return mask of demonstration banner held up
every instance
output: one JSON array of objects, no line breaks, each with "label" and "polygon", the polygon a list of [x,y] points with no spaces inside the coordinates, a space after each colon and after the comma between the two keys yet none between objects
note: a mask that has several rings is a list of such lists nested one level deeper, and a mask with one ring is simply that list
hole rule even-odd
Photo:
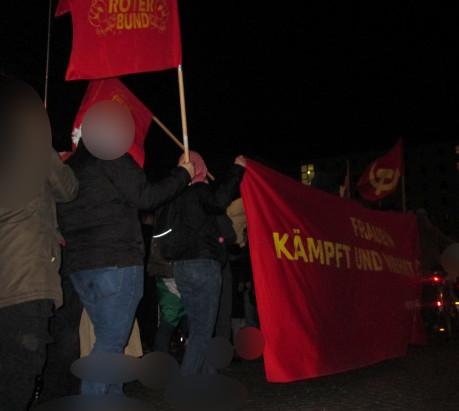
[{"label": "demonstration banner held up", "polygon": [[108,79],[90,82],[78,112],[75,119],[72,134],[72,150],[75,149],[81,136],[81,128],[84,116],[89,109],[97,102],[109,100],[115,101],[127,107],[130,111],[135,123],[135,135],[133,144],[128,152],[138,164],[143,167],[145,158],[144,145],[144,141],[152,120],[153,115],[121,81],[117,79]]},{"label": "demonstration banner held up", "polygon": [[332,374],[366,366],[386,359],[403,356],[409,343],[421,341],[422,334],[416,308],[419,297],[418,256],[418,235],[414,215],[371,211],[353,202],[310,188],[259,164],[250,161],[242,186],[243,199],[248,221],[248,230],[257,300],[262,331],[266,340],[265,363],[267,379],[272,382],[287,382]]},{"label": "demonstration banner held up", "polygon": [[60,8],[56,11],[64,14],[69,5],[72,16],[73,32],[73,43],[71,56],[66,75],[66,80],[107,78],[128,74],[163,70],[178,67],[181,63],[182,55],[177,0],[87,0],[71,1],[67,0],[59,4]]}]

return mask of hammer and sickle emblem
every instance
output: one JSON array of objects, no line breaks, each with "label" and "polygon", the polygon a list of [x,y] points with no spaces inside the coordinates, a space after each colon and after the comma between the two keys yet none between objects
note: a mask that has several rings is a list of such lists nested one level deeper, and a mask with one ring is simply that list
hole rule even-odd
[{"label": "hammer and sickle emblem", "polygon": [[400,173],[399,169],[392,169],[378,168],[375,173],[376,163],[371,167],[370,172],[369,181],[373,188],[375,188],[375,194],[379,197],[382,193],[394,190],[398,183],[400,177]]},{"label": "hammer and sickle emblem", "polygon": [[102,36],[114,30],[116,23],[116,18],[114,15],[110,16],[108,12],[108,8],[106,0],[92,0],[88,13],[88,20],[91,25],[96,28],[97,34]]}]

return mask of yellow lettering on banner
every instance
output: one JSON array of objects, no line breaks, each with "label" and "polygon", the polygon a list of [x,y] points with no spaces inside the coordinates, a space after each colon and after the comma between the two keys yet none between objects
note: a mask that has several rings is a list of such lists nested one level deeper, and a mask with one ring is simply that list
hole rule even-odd
[{"label": "yellow lettering on banner", "polygon": [[335,250],[334,243],[329,241],[324,241],[325,259],[325,264],[328,266],[330,266],[330,260],[335,257]]},{"label": "yellow lettering on banner", "polygon": [[346,257],[346,261],[345,265],[349,270],[350,266],[350,253],[351,247],[344,244],[336,243],[335,248],[336,267],[341,269],[341,260],[345,257]]},{"label": "yellow lettering on banner", "polygon": [[374,271],[382,271],[383,269],[383,262],[381,257],[379,253],[375,251],[372,251],[371,254]]},{"label": "yellow lettering on banner", "polygon": [[309,259],[311,263],[314,262],[314,259],[318,260],[319,259],[321,264],[324,264],[324,253],[323,249],[322,242],[321,240],[317,240],[317,246],[315,243],[315,239],[308,236],[307,241],[308,248],[309,254]]},{"label": "yellow lettering on banner", "polygon": [[148,15],[149,14],[143,13],[141,15],[141,27],[143,28],[147,28],[149,27],[150,19]]},{"label": "yellow lettering on banner", "polygon": [[109,13],[118,13],[119,1],[120,0],[110,0],[109,3]]},{"label": "yellow lettering on banner", "polygon": [[129,15],[124,15],[124,29],[127,30],[131,30],[133,26],[132,24],[133,22],[133,18],[132,20],[133,15],[131,14],[127,14]]},{"label": "yellow lettering on banner", "polygon": [[304,248],[303,241],[300,235],[300,231],[299,229],[295,229],[293,230],[294,234],[293,240],[294,250],[294,259],[297,260],[301,258],[305,261],[303,262],[308,262],[307,256]]},{"label": "yellow lettering on banner", "polygon": [[134,15],[134,22],[133,27],[136,28],[142,28],[142,23],[141,14],[138,14],[138,13]]},{"label": "yellow lettering on banner", "polygon": [[105,35],[114,31],[131,30],[154,28],[160,31],[164,31],[167,27],[167,21],[169,14],[168,4],[165,1],[157,2],[153,0],[93,0],[88,13],[88,20],[92,26],[94,26],[98,35]]},{"label": "yellow lettering on banner", "polygon": [[363,270],[364,268],[363,264],[361,251],[363,251],[359,248],[355,248],[354,252],[355,256],[355,260],[356,266],[358,270]]},{"label": "yellow lettering on banner", "polygon": [[124,27],[124,18],[123,14],[117,14],[117,21],[116,26],[118,30],[122,30]]},{"label": "yellow lettering on banner", "polygon": [[146,1],[144,0],[138,0],[138,6],[137,10],[140,12],[144,12],[148,11],[146,9]]},{"label": "yellow lettering on banner", "polygon": [[318,240],[312,237],[302,238],[300,229],[293,229],[293,234],[291,238],[292,242],[292,252],[287,247],[290,238],[288,234],[281,234],[277,232],[273,232],[273,238],[276,255],[279,260],[285,258],[291,261],[295,261],[302,260],[306,263],[316,263],[329,266],[335,265],[338,269],[343,266],[351,269],[351,246],[330,241],[326,241]]},{"label": "yellow lettering on banner", "polygon": [[131,0],[119,0],[119,9],[121,13],[126,13],[130,10],[131,6]]},{"label": "yellow lettering on banner", "polygon": [[276,252],[276,255],[278,259],[282,259],[282,255],[283,255],[289,260],[294,260],[293,256],[292,255],[287,249],[285,245],[289,238],[288,234],[283,234],[282,238],[279,238],[279,233],[274,231],[273,235],[273,239]]},{"label": "yellow lettering on banner", "polygon": [[367,240],[369,240],[368,235],[365,229],[365,225],[363,221],[359,220],[357,220],[357,223],[359,227],[360,235],[363,238]]},{"label": "yellow lettering on banner", "polygon": [[361,252],[361,257],[362,265],[364,270],[372,270],[372,261],[370,252],[371,251],[362,249]]},{"label": "yellow lettering on banner", "polygon": [[350,216],[351,223],[353,227],[354,230],[354,234],[356,237],[360,237],[359,234],[358,226],[357,221],[355,218],[351,217]]},{"label": "yellow lettering on banner", "polygon": [[379,253],[373,250],[368,250],[359,248],[355,248],[355,260],[357,269],[364,271],[383,271],[383,262],[381,257]]},{"label": "yellow lettering on banner", "polygon": [[390,247],[395,248],[395,243],[391,236],[385,230],[381,228],[362,221],[356,218],[350,217],[351,222],[355,236],[360,238]]},{"label": "yellow lettering on banner", "polygon": [[346,256],[346,266],[349,270],[351,267],[351,257],[350,252],[351,254],[351,248],[349,245],[345,245],[343,244],[342,246]]},{"label": "yellow lettering on banner", "polygon": [[384,260],[388,267],[390,272],[398,274],[407,275],[411,276],[416,274],[416,271],[411,261],[406,260],[391,256],[383,254]]},{"label": "yellow lettering on banner", "polygon": [[120,29],[131,30],[133,29],[148,28],[150,24],[150,19],[147,13],[135,13],[121,14],[121,13],[117,15],[117,28]]}]

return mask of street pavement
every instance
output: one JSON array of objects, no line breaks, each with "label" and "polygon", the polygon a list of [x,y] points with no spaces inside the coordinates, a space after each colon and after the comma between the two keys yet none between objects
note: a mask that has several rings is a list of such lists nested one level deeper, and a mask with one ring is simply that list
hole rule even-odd
[{"label": "street pavement", "polygon": [[[271,384],[266,382],[262,361],[248,362],[234,362],[224,374],[239,381],[248,389],[249,396],[243,410],[248,411],[260,410],[269,411],[328,411],[389,410],[438,411],[459,410],[459,341],[446,342],[438,341],[427,346],[410,348],[406,357],[387,361],[367,368],[317,379],[287,384]],[[172,411],[174,408],[168,404],[160,393],[151,391],[138,383],[132,383],[126,389],[130,396],[148,401],[156,411]]]}]

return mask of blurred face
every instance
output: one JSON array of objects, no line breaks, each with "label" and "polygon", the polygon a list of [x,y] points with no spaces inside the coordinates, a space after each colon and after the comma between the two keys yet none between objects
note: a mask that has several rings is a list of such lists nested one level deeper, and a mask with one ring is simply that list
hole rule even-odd
[{"label": "blurred face", "polygon": [[23,206],[39,193],[42,188],[48,172],[51,155],[51,129],[47,113],[40,98],[31,87],[21,82],[11,84],[9,88],[3,88],[0,92],[5,93],[1,97],[2,104],[0,115],[0,135],[1,143],[0,148],[1,152],[0,159],[0,207],[14,208]]},{"label": "blurred face", "polygon": [[82,125],[82,138],[87,149],[96,157],[105,160],[113,160],[119,158],[127,152],[133,144],[135,132],[135,124],[129,109],[114,101],[103,101],[93,105],[87,112],[84,117]]}]

